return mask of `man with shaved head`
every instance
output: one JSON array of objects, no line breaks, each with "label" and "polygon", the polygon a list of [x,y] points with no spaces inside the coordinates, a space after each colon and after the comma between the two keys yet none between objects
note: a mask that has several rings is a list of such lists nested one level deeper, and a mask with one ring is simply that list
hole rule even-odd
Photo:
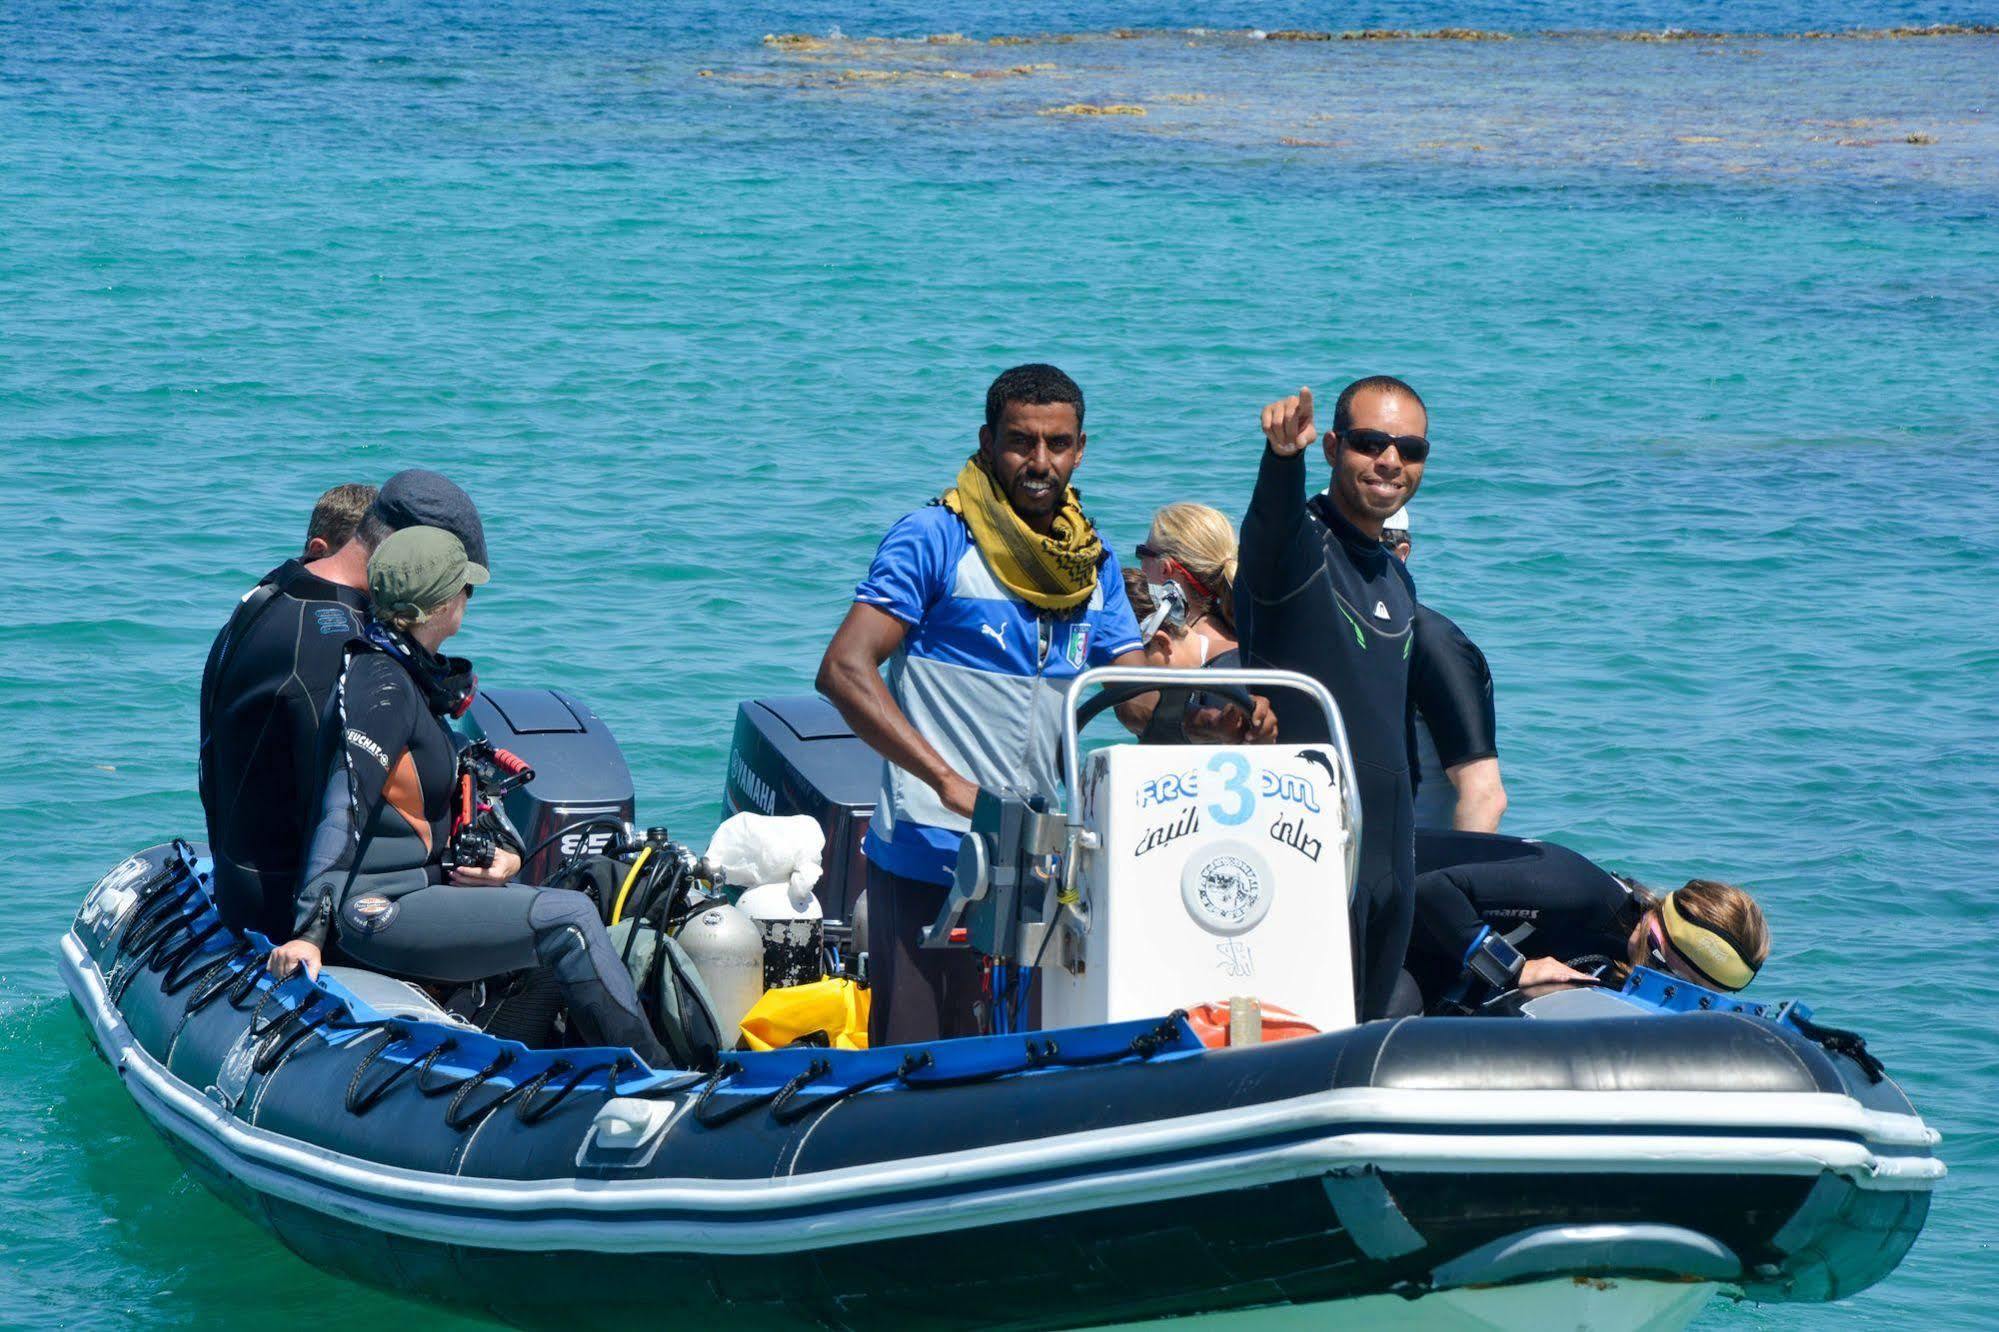
[{"label": "man with shaved head", "polygon": [[[1251,505],[1241,529],[1237,605],[1245,665],[1299,671],[1322,682],[1338,702],[1351,745],[1363,814],[1362,842],[1352,902],[1358,1013],[1365,1020],[1390,1014],[1408,944],[1414,908],[1413,816],[1405,725],[1416,596],[1403,563],[1381,544],[1384,525],[1417,492],[1429,451],[1426,408],[1414,389],[1392,376],[1371,376],[1351,383],[1337,398],[1331,428],[1320,438],[1310,387],[1264,407],[1261,424],[1266,444]],[[1273,693],[1282,742],[1327,740],[1324,723],[1310,700],[1294,691]],[[1333,472],[1326,492],[1308,498],[1306,449],[1317,440]]]}]

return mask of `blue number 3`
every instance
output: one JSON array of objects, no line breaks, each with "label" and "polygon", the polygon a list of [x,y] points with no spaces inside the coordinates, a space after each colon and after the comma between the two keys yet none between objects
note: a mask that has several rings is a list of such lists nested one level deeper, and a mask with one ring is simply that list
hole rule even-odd
[{"label": "blue number 3", "polygon": [[1224,790],[1236,796],[1234,809],[1228,809],[1220,802],[1209,803],[1206,810],[1217,823],[1227,826],[1235,826],[1247,822],[1255,810],[1256,796],[1249,783],[1251,765],[1247,758],[1238,753],[1222,752],[1214,755],[1206,766],[1209,771],[1229,773],[1224,780]]}]

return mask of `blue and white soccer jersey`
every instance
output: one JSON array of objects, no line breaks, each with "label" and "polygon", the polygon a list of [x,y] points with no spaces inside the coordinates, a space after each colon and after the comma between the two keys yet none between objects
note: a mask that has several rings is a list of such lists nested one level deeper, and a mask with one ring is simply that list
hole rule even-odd
[{"label": "blue and white soccer jersey", "polygon": [[[904,516],[885,536],[854,600],[886,610],[909,626],[903,645],[888,662],[887,688],[910,721],[954,769],[979,786],[1029,791],[1055,798],[1060,788],[1059,748],[1066,686],[1082,670],[1107,664],[1142,645],[1116,558],[1106,550],[1088,606],[1071,614],[1043,613],[1005,589],[993,574],[961,519],[940,504]],[[948,883],[967,820],[947,810],[926,782],[884,760],[882,789],[864,848],[869,859],[893,875],[935,883]]]}]

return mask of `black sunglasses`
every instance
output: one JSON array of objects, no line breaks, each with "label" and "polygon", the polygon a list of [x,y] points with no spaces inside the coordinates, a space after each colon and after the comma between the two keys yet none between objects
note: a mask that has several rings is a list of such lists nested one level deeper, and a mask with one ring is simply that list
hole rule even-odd
[{"label": "black sunglasses", "polygon": [[1426,437],[1418,435],[1400,436],[1378,430],[1360,428],[1334,433],[1344,445],[1367,457],[1379,457],[1391,446],[1395,447],[1402,460],[1407,463],[1421,464],[1427,460],[1431,446]]}]

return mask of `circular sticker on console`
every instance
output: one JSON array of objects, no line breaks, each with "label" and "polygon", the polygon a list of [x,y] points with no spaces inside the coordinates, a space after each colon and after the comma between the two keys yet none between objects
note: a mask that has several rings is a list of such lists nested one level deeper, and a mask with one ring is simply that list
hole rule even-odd
[{"label": "circular sticker on console", "polygon": [[1255,849],[1238,842],[1218,843],[1189,859],[1182,873],[1182,897],[1188,913],[1205,930],[1228,937],[1252,930],[1267,915],[1274,893],[1274,879],[1265,861]]}]

